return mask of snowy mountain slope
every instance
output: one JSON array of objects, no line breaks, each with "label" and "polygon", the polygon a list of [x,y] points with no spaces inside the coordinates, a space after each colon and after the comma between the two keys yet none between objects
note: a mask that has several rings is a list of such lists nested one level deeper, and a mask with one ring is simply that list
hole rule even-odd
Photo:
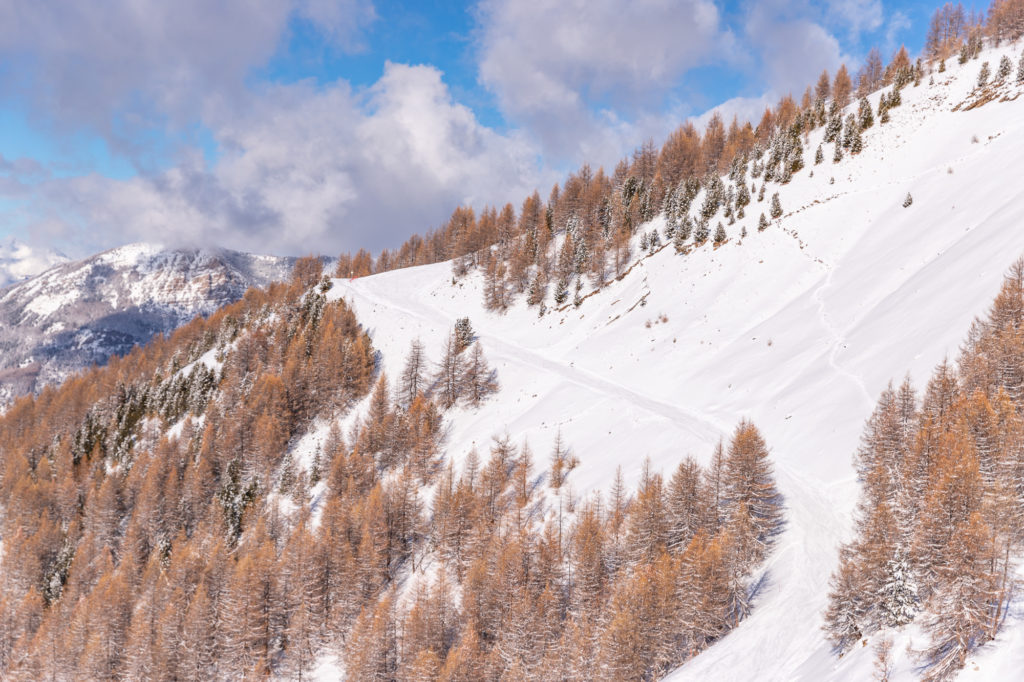
[{"label": "snowy mountain slope", "polygon": [[94,363],[104,364],[111,354],[122,354],[160,332],[168,332],[200,314],[208,314],[241,297],[247,288],[287,278],[294,259],[253,255],[224,250],[169,249],[153,244],[134,244],[115,249],[80,261],[61,264],[41,274],[0,291],[0,406],[19,394],[57,383],[73,372]]},{"label": "snowy mountain slope", "polygon": [[35,249],[28,245],[13,238],[0,239],[0,288],[36,275],[53,266],[68,261],[66,257],[56,251]]},{"label": "snowy mountain slope", "polygon": [[[772,447],[781,489],[788,500],[788,526],[767,564],[752,615],[724,639],[675,672],[670,679],[867,679],[873,654],[868,646],[836,660],[820,628],[838,544],[848,536],[856,490],[851,461],[863,424],[885,384],[910,372],[919,387],[942,357],[954,357],[972,319],[988,306],[1008,265],[1024,252],[1024,188],[1017,179],[1024,152],[1024,103],[1017,85],[1003,85],[996,100],[964,112],[982,60],[998,61],[1000,51],[989,51],[978,60],[934,76],[936,84],[906,88],[890,123],[865,131],[865,152],[836,164],[809,165],[779,191],[786,215],[762,234],[756,231],[757,215],[768,203],[749,205],[747,219],[727,228],[731,240],[716,250],[709,243],[683,256],[665,247],[580,305],[540,316],[521,301],[503,316],[484,311],[480,274],[453,284],[450,265],[440,264],[337,283],[330,295],[346,297],[371,332],[390,376],[397,376],[412,339],[419,337],[435,360],[453,320],[468,314],[503,385],[498,398],[477,409],[453,412],[447,450],[458,460],[474,445],[485,450],[491,436],[505,431],[528,439],[538,458],[545,457],[559,429],[583,462],[569,479],[579,493],[609,487],[615,467],[621,465],[628,483],[635,482],[645,456],[666,473],[688,452],[706,462],[713,446],[742,417],[752,417]],[[1006,669],[1023,627],[1012,618],[996,642],[978,653],[978,671]],[[916,678],[908,653],[909,629],[896,645],[897,679]],[[812,133],[804,157],[812,162],[821,130]],[[901,207],[908,191],[914,204]]]}]

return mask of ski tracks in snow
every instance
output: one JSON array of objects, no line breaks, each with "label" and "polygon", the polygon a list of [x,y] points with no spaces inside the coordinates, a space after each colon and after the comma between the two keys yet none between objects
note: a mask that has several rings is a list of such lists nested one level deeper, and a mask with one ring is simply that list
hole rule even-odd
[{"label": "ski tracks in snow", "polygon": [[[477,330],[477,334],[485,341],[484,346],[494,359],[501,359],[555,375],[567,382],[656,415],[683,427],[703,440],[713,443],[730,431],[726,426],[695,414],[678,406],[638,392],[626,386],[604,378],[590,371],[550,359],[537,352],[510,341],[502,339],[483,330]],[[383,306],[432,325],[441,319],[451,326],[454,322],[450,315],[432,306],[425,312],[413,310],[393,300],[384,298],[365,287],[346,282],[348,291],[364,299],[372,305]]]},{"label": "ski tracks in snow", "polygon": [[831,320],[826,309],[824,298],[824,292],[831,287],[834,271],[834,265],[826,264],[826,274],[824,280],[812,293],[811,297],[817,307],[819,320],[831,340],[829,347],[827,359],[829,367],[852,382],[859,390],[870,410],[874,407],[875,402],[862,377],[839,363],[837,359],[840,352],[848,346],[846,338],[846,330],[840,330]]}]

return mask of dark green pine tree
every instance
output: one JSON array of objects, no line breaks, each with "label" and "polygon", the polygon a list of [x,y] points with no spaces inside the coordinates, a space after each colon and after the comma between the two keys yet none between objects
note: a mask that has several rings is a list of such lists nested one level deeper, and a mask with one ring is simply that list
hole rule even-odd
[{"label": "dark green pine tree", "polygon": [[777,192],[772,195],[770,206],[770,211],[769,213],[772,219],[777,219],[781,217],[783,213],[783,211],[778,193]]}]

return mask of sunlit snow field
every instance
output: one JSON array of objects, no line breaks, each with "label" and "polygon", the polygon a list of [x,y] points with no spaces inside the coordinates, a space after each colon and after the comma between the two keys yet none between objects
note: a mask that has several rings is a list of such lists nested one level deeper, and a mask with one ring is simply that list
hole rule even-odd
[{"label": "sunlit snow field", "polygon": [[[666,246],[580,305],[540,316],[520,298],[505,315],[485,312],[480,273],[454,283],[450,263],[414,268],[353,280],[336,280],[330,295],[347,299],[372,335],[390,377],[398,376],[412,340],[421,338],[431,359],[439,359],[445,337],[458,317],[469,316],[501,383],[501,392],[479,408],[451,411],[446,453],[458,463],[474,445],[485,455],[492,436],[506,433],[527,441],[542,466],[559,430],[582,462],[568,479],[578,496],[609,488],[616,467],[621,466],[628,484],[637,480],[645,457],[667,475],[687,452],[706,463],[714,445],[744,417],[753,419],[770,444],[787,507],[788,525],[766,564],[752,614],[728,636],[669,676],[674,680],[863,680],[872,676],[872,647],[857,647],[839,661],[831,651],[820,625],[839,543],[850,534],[856,487],[851,461],[864,422],[884,385],[910,374],[919,390],[944,356],[953,360],[973,318],[985,311],[1009,265],[1024,252],[1024,99],[1017,84],[1002,85],[996,100],[970,111],[952,111],[970,96],[983,60],[996,64],[1004,52],[1017,62],[1019,47],[987,51],[972,61],[904,90],[902,106],[891,111],[891,122],[865,131],[863,154],[832,164],[832,144],[825,145],[825,163],[812,163],[823,129],[812,132],[804,152],[806,167],[786,186],[769,185],[765,202],[748,205],[746,218],[727,228],[730,241],[715,250],[709,243],[683,256]],[[1013,614],[997,639],[971,658],[961,678],[1008,679],[1024,666],[1024,623]],[[907,648],[924,642],[911,626],[896,636],[896,679],[917,679],[917,662]],[[756,221],[778,189],[785,215],[759,234]],[[326,659],[318,672],[327,678],[339,671]],[[642,227],[639,233],[664,226],[660,219]],[[909,191],[914,204],[901,206]]]}]

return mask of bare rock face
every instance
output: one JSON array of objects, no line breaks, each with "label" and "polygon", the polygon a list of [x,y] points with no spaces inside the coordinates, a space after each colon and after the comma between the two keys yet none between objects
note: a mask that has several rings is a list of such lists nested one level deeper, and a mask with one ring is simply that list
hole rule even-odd
[{"label": "bare rock face", "polygon": [[207,315],[240,298],[248,288],[287,278],[295,259],[242,253],[221,249],[170,249],[154,244],[131,244],[78,261],[62,263],[34,277],[0,289],[0,409],[15,397],[60,382],[75,371],[94,364],[105,364],[111,355],[126,354],[135,344],[143,344],[157,334],[169,332],[199,315]]}]

